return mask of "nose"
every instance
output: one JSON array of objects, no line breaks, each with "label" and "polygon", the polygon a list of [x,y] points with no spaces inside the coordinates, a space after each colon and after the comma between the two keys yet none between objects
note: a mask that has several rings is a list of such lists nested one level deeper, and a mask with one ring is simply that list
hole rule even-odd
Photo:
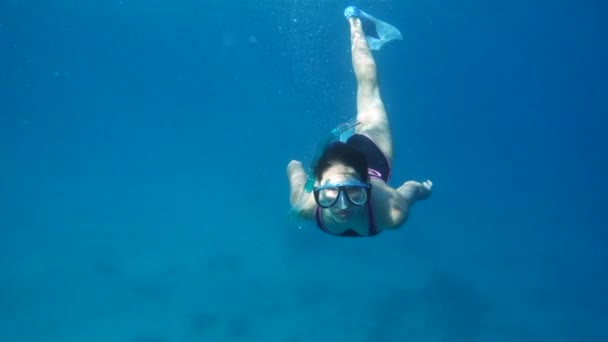
[{"label": "nose", "polygon": [[338,208],[343,210],[348,208],[348,202],[345,196],[344,192],[341,192],[339,196],[338,203]]}]

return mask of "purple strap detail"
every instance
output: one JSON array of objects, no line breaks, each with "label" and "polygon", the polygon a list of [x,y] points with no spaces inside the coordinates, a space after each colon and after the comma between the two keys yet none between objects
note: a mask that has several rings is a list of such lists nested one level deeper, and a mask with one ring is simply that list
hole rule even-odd
[{"label": "purple strap detail", "polygon": [[327,233],[330,233],[326,228],[323,223],[321,217],[321,213],[320,209],[322,209],[318,206],[316,206],[315,213],[315,217],[318,228]]},{"label": "purple strap detail", "polygon": [[370,168],[368,168],[368,175],[371,177],[379,178],[382,179],[382,174],[378,171],[374,169]]},{"label": "purple strap detail", "polygon": [[371,202],[371,195],[368,199],[367,208],[368,206],[368,225],[369,229],[368,236],[374,236],[379,234],[380,232],[377,226],[376,226],[373,212]]}]

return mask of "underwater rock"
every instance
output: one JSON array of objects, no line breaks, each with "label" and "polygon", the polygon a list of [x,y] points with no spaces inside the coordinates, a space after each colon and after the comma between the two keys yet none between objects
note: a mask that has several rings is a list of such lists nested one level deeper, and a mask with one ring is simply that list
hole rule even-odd
[{"label": "underwater rock", "polygon": [[242,316],[237,316],[228,321],[226,328],[226,334],[232,337],[241,337],[245,336],[249,334],[251,330],[251,323],[246,317],[241,315]]},{"label": "underwater rock", "polygon": [[95,260],[90,263],[94,271],[101,276],[107,278],[115,278],[122,277],[124,274],[122,270],[115,264],[106,260]]},{"label": "underwater rock", "polygon": [[197,333],[204,332],[215,327],[219,324],[220,320],[216,315],[205,312],[196,312],[190,315],[190,328],[192,331]]},{"label": "underwater rock", "polygon": [[131,342],[169,342],[169,339],[165,337],[145,336],[137,336],[131,340],[133,341]]},{"label": "underwater rock", "polygon": [[487,326],[488,315],[494,310],[494,305],[487,300],[474,285],[464,278],[452,274],[437,272],[432,277],[427,285],[423,290],[420,298],[427,309],[429,323],[436,328],[436,334],[452,341],[474,342],[479,340],[482,327]]},{"label": "underwater rock", "polygon": [[320,305],[327,302],[331,300],[330,291],[325,285],[320,282],[316,283],[311,282],[307,282],[299,286],[294,289],[295,301],[297,305],[302,306],[315,306]]},{"label": "underwater rock", "polygon": [[229,254],[215,257],[207,261],[206,266],[206,270],[209,274],[214,275],[218,275],[228,273],[237,273],[241,271],[242,267],[242,260],[235,255]]}]

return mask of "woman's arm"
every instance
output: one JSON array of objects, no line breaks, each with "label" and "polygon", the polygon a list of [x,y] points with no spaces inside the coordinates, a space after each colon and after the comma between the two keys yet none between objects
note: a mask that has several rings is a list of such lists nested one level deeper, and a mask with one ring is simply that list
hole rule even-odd
[{"label": "woman's arm", "polygon": [[372,198],[374,205],[375,212],[379,213],[377,218],[377,222],[382,229],[397,229],[407,221],[411,207],[416,201],[426,199],[431,195],[432,183],[429,179],[421,183],[416,181],[408,181],[395,190],[384,183],[378,184],[374,184],[376,191],[372,194]]},{"label": "woman's arm", "polygon": [[300,161],[291,160],[287,167],[287,172],[290,184],[290,204],[292,208],[298,211],[298,217],[305,219],[310,219],[314,218],[315,203],[313,193],[304,191],[304,187],[307,181],[307,175]]}]

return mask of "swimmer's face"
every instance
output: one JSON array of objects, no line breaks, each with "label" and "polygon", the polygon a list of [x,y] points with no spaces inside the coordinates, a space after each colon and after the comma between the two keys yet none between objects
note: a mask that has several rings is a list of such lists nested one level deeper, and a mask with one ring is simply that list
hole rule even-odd
[{"label": "swimmer's face", "polygon": [[[353,191],[348,190],[342,191],[330,189],[325,190],[330,198],[337,197],[334,205],[326,208],[337,222],[347,222],[362,211],[365,205],[355,205],[352,200],[359,201],[367,201],[367,192],[363,189],[353,187]],[[323,177],[319,183],[320,186],[338,184],[361,183],[360,178],[352,167],[341,165],[333,165],[324,172]]]}]

